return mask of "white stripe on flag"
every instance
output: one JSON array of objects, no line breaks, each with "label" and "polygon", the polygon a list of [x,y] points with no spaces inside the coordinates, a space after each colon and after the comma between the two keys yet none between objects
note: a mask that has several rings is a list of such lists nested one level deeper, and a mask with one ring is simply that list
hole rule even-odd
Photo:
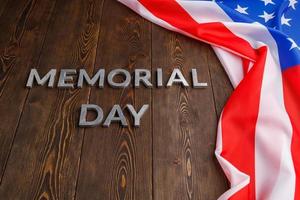
[{"label": "white stripe on flag", "polygon": [[283,89],[281,73],[281,69],[278,63],[277,64],[268,51],[262,85],[259,112],[256,128],[255,147],[256,183],[256,195],[257,199],[268,200],[290,200],[294,199],[295,185],[295,172],[291,152],[291,148],[292,128],[290,120],[285,109],[283,97]]},{"label": "white stripe on flag", "polygon": [[232,22],[231,18],[215,3],[214,2],[188,1],[177,1],[178,4],[188,12],[193,19],[199,23],[222,22]]},{"label": "white stripe on flag", "polygon": [[219,59],[227,74],[234,88],[238,87],[237,86],[244,77],[243,65],[241,57],[217,47],[212,46],[214,51]]}]

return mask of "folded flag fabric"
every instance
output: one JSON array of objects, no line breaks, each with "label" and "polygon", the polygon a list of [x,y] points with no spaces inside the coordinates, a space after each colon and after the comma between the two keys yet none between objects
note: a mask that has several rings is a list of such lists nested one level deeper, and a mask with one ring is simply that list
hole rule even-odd
[{"label": "folded flag fabric", "polygon": [[184,0],[118,0],[145,18],[156,24],[168,29],[210,44],[219,58],[235,89],[225,106],[219,121],[217,142],[215,154],[218,160],[231,184],[231,188],[221,196],[220,200],[230,199],[235,200],[300,200],[300,46],[300,14],[297,0],[224,0],[206,1]]}]

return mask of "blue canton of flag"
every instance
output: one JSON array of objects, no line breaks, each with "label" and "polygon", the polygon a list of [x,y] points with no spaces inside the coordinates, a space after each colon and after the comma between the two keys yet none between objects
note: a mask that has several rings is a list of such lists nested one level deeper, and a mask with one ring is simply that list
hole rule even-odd
[{"label": "blue canton of flag", "polygon": [[297,0],[255,0],[251,1],[245,0],[217,0],[216,3],[223,8],[223,9],[234,21],[239,22],[244,22],[249,23],[258,22],[266,26],[276,41],[277,45],[278,45],[280,62],[282,69],[285,69],[300,64],[300,48],[298,44],[300,44],[300,24],[298,20],[300,19],[299,4]]}]

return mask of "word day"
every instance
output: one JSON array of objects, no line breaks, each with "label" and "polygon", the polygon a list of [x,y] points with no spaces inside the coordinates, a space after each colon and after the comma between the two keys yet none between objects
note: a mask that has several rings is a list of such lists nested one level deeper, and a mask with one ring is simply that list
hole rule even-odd
[{"label": "word day", "polygon": [[[82,127],[92,127],[100,125],[102,123],[104,116],[102,108],[100,106],[93,104],[84,104],[80,106],[82,107],[81,108],[79,120],[79,126]],[[122,126],[127,128],[128,124],[123,111],[120,105],[114,105],[107,116],[102,125],[104,127],[108,127],[113,123],[118,123]],[[143,105],[140,109],[139,111],[136,111],[134,107],[132,105],[128,104],[127,103],[126,108],[133,119],[133,126],[138,127],[140,126],[140,122],[142,117],[145,113],[148,110],[149,106],[148,104]],[[91,111],[97,114],[94,120],[88,120],[87,117],[88,111]]]}]

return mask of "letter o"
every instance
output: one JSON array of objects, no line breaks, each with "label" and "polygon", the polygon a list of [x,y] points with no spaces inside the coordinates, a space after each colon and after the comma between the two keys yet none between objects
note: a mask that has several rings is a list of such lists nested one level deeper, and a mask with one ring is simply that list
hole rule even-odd
[{"label": "letter o", "polygon": [[[131,75],[130,74],[127,70],[121,69],[115,69],[111,71],[110,71],[108,75],[108,81],[109,85],[115,88],[123,88],[127,87],[130,83],[131,79]],[[123,75],[125,76],[125,80],[123,82],[117,83],[113,81],[113,80],[116,75]]]}]

